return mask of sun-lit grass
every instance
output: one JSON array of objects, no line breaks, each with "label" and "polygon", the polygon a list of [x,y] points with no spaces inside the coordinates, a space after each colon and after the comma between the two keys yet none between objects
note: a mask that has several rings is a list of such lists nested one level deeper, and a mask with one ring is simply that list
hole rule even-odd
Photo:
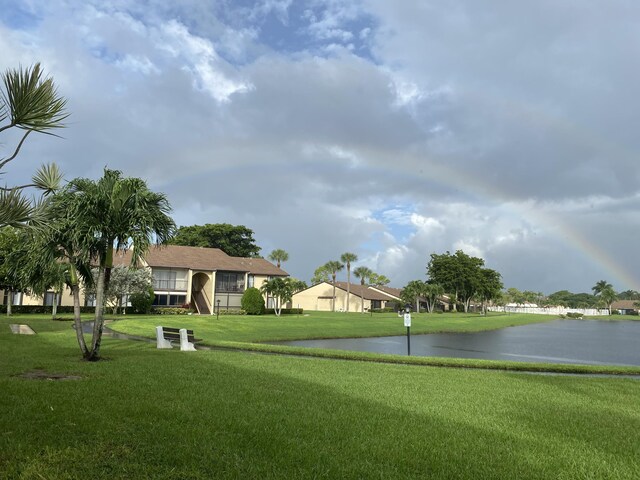
[{"label": "sun-lit grass", "polygon": [[[29,322],[39,334],[35,336],[11,335],[6,318],[0,319],[0,478],[203,478],[439,478],[634,479],[640,477],[640,382],[631,379],[548,376],[474,370],[433,368],[221,351],[178,352],[156,350],[153,344],[110,339],[104,341],[105,362],[89,363],[81,361],[70,323],[31,318]],[[15,375],[38,369],[82,376],[81,380],[53,381],[25,379]]]},{"label": "sun-lit grass", "polygon": [[[255,316],[223,315],[218,318],[214,316],[155,316],[143,317],[135,316],[124,320],[122,316],[109,327],[118,331],[143,336],[155,336],[155,325],[176,326],[188,326],[196,331],[197,336],[207,341],[227,341],[260,342],[296,339],[347,338],[402,335],[406,330],[403,324],[403,319],[394,313],[374,314],[319,312],[311,312],[304,315],[285,315],[278,317],[273,315]],[[510,326],[551,321],[558,317],[526,314],[494,314],[486,316],[475,314],[413,314],[412,315],[412,334],[443,332],[472,332],[502,328]]]}]

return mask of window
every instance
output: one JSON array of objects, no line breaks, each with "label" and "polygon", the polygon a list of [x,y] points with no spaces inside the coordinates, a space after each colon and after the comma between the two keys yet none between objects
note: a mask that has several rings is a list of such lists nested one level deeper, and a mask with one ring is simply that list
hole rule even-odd
[{"label": "window", "polygon": [[153,277],[153,286],[155,290],[170,290],[187,291],[187,272],[184,270],[158,269],[154,268],[152,273]]},{"label": "window", "polygon": [[153,305],[160,307],[180,307],[186,303],[186,295],[164,294],[156,294],[154,300]]},{"label": "window", "polygon": [[244,273],[228,272],[217,272],[216,277],[216,293],[240,293],[244,292],[244,279],[245,275]]},{"label": "window", "polygon": [[88,294],[85,298],[85,306],[95,307],[96,305],[96,303],[95,294]]},{"label": "window", "polygon": [[249,274],[247,277],[247,288],[251,288],[254,287],[254,275]]},{"label": "window", "polygon": [[[47,306],[52,306],[54,303],[56,299],[56,294],[53,292],[46,292],[44,296],[44,305]],[[58,305],[60,302],[58,297],[58,299]]]}]

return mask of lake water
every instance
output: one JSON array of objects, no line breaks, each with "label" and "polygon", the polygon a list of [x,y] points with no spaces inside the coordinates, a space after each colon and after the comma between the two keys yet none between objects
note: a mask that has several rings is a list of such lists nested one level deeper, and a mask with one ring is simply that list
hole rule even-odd
[{"label": "lake water", "polygon": [[[636,366],[640,366],[640,321],[557,320],[552,322],[527,325],[474,333],[456,333],[411,335],[411,356],[421,356],[472,358],[533,362]],[[269,342],[274,344],[407,355],[407,339],[406,335],[356,339],[339,339]],[[399,331],[404,331],[400,318]]]}]

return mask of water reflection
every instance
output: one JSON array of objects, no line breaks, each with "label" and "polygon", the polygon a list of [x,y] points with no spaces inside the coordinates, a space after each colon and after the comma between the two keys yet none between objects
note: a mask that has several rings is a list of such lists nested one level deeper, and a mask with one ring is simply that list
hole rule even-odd
[{"label": "water reflection", "polygon": [[[533,362],[568,363],[576,364],[640,366],[640,321],[602,321],[558,320],[553,322],[505,328],[499,330],[474,333],[455,333],[420,335],[411,335],[411,355],[416,356],[430,356],[487,359]],[[341,339],[271,342],[276,344],[405,355],[407,354],[406,335],[399,336],[358,339]]]}]

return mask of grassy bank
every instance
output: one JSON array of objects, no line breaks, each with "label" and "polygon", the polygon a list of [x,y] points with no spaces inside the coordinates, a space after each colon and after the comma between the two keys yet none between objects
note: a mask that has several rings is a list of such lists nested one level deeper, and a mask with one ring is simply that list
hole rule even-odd
[{"label": "grassy bank", "polygon": [[[300,339],[349,338],[401,335],[406,332],[402,320],[396,313],[378,314],[311,312],[305,315],[290,315],[278,317],[273,315],[255,316],[182,316],[162,317],[164,316],[121,318],[109,326],[115,330],[130,334],[154,337],[156,325],[187,326],[194,329],[199,337],[207,341],[261,342]],[[496,314],[485,316],[474,314],[414,314],[412,316],[412,333],[417,334],[444,332],[474,332],[555,320],[558,317],[527,314]]]},{"label": "grassy bank", "polygon": [[[0,322],[0,478],[305,478],[439,478],[634,479],[640,477],[640,382],[626,379],[543,376],[501,372],[448,369],[249,354],[245,352],[203,351],[191,353],[156,350],[153,344],[105,339],[104,351],[109,360],[96,363],[82,363],[69,323],[31,319],[38,336],[11,335],[4,318]],[[37,370],[79,376],[78,380],[52,381],[23,378],[19,375]]]}]

